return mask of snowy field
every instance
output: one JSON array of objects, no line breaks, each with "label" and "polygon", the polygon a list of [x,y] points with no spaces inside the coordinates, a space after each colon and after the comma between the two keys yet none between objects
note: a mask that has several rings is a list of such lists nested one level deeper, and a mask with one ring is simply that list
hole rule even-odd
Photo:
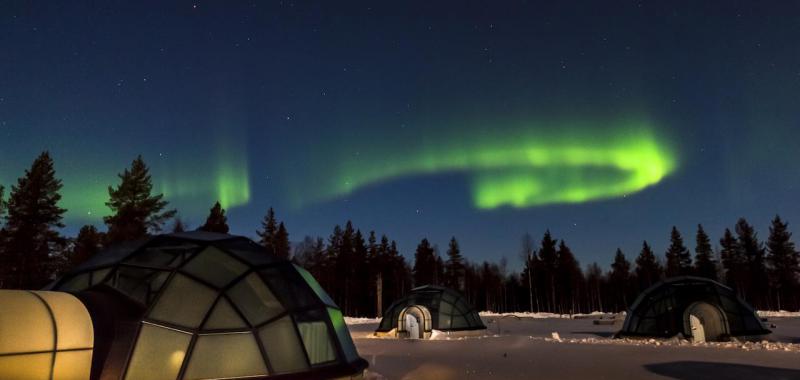
[{"label": "snowy field", "polygon": [[639,340],[611,339],[612,334],[619,329],[619,325],[596,325],[592,322],[602,315],[559,316],[555,315],[528,315],[521,318],[480,313],[488,328],[485,335],[478,337],[421,341],[413,340],[378,339],[370,336],[380,320],[348,317],[347,322],[361,356],[370,362],[369,379],[376,379],[592,379],[793,379],[800,380],[800,317],[793,314],[783,317],[769,317],[769,323],[774,324],[773,333],[756,342],[741,342],[694,344],[679,340]]}]

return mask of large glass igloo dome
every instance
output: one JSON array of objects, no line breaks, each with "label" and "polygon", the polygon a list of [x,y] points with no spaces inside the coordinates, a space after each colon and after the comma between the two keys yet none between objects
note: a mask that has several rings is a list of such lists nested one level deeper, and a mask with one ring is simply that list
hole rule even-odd
[{"label": "large glass igloo dome", "polygon": [[361,374],[368,364],[357,354],[339,308],[306,270],[266,252],[264,248],[247,238],[206,232],[189,232],[159,236],[102,252],[51,285],[48,289],[73,293],[86,305],[95,326],[95,351],[92,363],[92,378],[147,379],[206,379],[339,377]]}]

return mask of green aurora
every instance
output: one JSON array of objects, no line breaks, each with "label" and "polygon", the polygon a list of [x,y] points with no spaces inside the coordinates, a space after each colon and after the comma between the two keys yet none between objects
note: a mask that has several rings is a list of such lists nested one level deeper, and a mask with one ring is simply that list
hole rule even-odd
[{"label": "green aurora", "polygon": [[[219,201],[227,209],[248,204],[250,200],[251,190],[246,152],[242,149],[233,149],[233,144],[222,143],[218,140],[215,148],[205,156],[175,159],[175,158],[164,159],[145,155],[144,158],[150,167],[154,194],[162,194],[170,203],[170,207],[177,208],[181,216],[196,219],[203,218],[215,201]],[[56,176],[62,180],[62,198],[59,205],[67,210],[65,218],[68,223],[75,222],[98,223],[111,212],[105,204],[109,198],[108,185],[116,186],[119,182],[118,174],[131,162],[102,162],[84,166],[92,168],[89,172],[76,169],[84,165],[65,165],[56,157]],[[5,195],[7,196],[16,180],[10,173],[4,173],[2,184],[6,187]],[[25,168],[21,168],[16,176],[21,176]]]},{"label": "green aurora", "polygon": [[336,163],[324,170],[330,175],[319,175],[317,186],[308,188],[325,189],[315,194],[305,194],[301,191],[295,192],[295,205],[302,206],[310,202],[332,199],[347,195],[369,186],[409,177],[452,172],[465,174],[470,180],[473,206],[479,209],[493,209],[506,206],[522,208],[554,204],[577,203],[626,196],[658,183],[677,168],[676,156],[665,141],[657,138],[652,125],[642,122],[628,122],[609,129],[605,125],[563,124],[555,128],[542,128],[543,124],[500,131],[488,130],[476,134],[472,128],[465,128],[465,135],[458,138],[438,139],[429,138],[390,149],[369,148]]}]

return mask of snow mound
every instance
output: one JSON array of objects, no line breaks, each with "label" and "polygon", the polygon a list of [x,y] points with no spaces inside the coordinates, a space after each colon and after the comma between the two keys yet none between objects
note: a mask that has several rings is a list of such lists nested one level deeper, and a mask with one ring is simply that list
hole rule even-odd
[{"label": "snow mound", "polygon": [[373,324],[371,323],[379,324],[382,318],[373,318],[351,317],[344,317],[345,323],[348,325]]},{"label": "snow mound", "polygon": [[756,312],[760,317],[765,318],[765,317],[772,318],[781,318],[796,317],[800,317],[800,312],[792,312],[783,310],[775,311],[768,311],[760,310]]},{"label": "snow mound", "polygon": [[547,312],[525,312],[503,313],[498,313],[490,311],[482,311],[478,313],[482,317],[492,317],[496,318],[510,316],[515,316],[521,318],[546,319],[576,319],[609,317],[615,315],[614,313],[610,313],[598,311],[594,311],[590,313],[564,314],[551,313]]},{"label": "snow mound", "polygon": [[[759,342],[734,340],[726,342],[712,342],[694,343],[682,338],[675,337],[668,339],[637,339],[623,338],[619,339],[601,338],[572,338],[566,339],[558,337],[557,333],[553,333],[553,338],[543,338],[548,342],[580,344],[619,345],[650,346],[667,346],[672,347],[676,346],[716,348],[725,349],[738,349],[746,351],[771,351],[800,352],[800,344],[794,343],[778,342],[774,342],[763,340]],[[530,339],[542,339],[540,338],[531,336]]]}]

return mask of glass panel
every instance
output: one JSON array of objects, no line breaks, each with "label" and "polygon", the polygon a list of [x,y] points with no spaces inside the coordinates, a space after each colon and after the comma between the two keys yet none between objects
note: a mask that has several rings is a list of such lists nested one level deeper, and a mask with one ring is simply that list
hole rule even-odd
[{"label": "glass panel", "polygon": [[308,368],[307,359],[291,318],[290,316],[286,316],[264,326],[259,332],[259,336],[275,373],[288,373],[301,371]]},{"label": "glass panel", "polygon": [[52,362],[52,353],[46,353],[44,354],[14,355],[12,356],[0,356],[0,377],[7,379],[44,380],[51,380],[50,373]]},{"label": "glass panel", "polygon": [[232,253],[238,257],[248,262],[253,265],[257,265],[273,263],[279,260],[276,256],[268,253],[265,248],[247,239],[234,239],[218,243],[221,248]]},{"label": "glass panel", "polygon": [[440,305],[440,313],[449,314],[453,314],[454,312],[452,304],[447,302],[442,302]]},{"label": "glass panel", "polygon": [[227,254],[214,247],[209,247],[199,253],[183,267],[185,271],[209,282],[216,286],[221,288],[246,271],[248,267]]},{"label": "glass panel", "polygon": [[323,288],[319,284],[309,272],[303,268],[296,265],[294,265],[295,269],[299,272],[311,288],[323,302],[327,305],[331,306],[338,307],[335,303]]},{"label": "glass panel", "polygon": [[[54,350],[54,346],[52,318],[44,303],[32,294],[26,291],[19,291],[5,290],[0,293],[0,342],[0,354]],[[6,328],[12,325],[16,328]]]},{"label": "glass panel", "polygon": [[352,362],[358,359],[359,357],[351,336],[343,318],[341,311],[337,309],[328,308],[328,313],[342,349],[345,355],[347,362]]},{"label": "glass panel", "polygon": [[463,328],[469,327],[465,317],[463,316],[457,315],[459,316],[453,316],[452,322],[452,326],[450,326],[454,329]]},{"label": "glass panel", "polygon": [[312,365],[328,362],[336,359],[336,355],[331,340],[331,336],[328,330],[328,326],[324,321],[326,315],[319,311],[315,311],[304,313],[297,316],[298,321],[297,325],[310,361]]},{"label": "glass panel", "polygon": [[288,264],[284,266],[268,268],[260,272],[269,286],[279,297],[287,308],[300,308],[315,305],[321,305],[317,297],[303,278]]},{"label": "glass panel", "polygon": [[125,378],[127,380],[175,379],[181,367],[192,335],[148,324],[143,324],[131,358]]},{"label": "glass panel", "polygon": [[180,325],[194,328],[198,327],[208,312],[217,295],[216,291],[208,287],[177,273],[167,286],[157,303],[150,314],[150,318],[173,323]]},{"label": "glass panel", "polygon": [[184,379],[215,379],[260,376],[264,376],[268,374],[267,370],[254,336],[249,333],[238,333],[234,334],[226,334],[204,335],[199,336],[193,350]]},{"label": "glass panel", "polygon": [[226,299],[222,297],[215,306],[209,318],[203,328],[206,329],[224,329],[243,328],[247,327],[245,322],[241,318]]},{"label": "glass panel", "polygon": [[112,278],[113,286],[130,297],[146,305],[150,303],[161,288],[169,275],[169,272],[147,269],[121,266],[117,270],[116,274]]},{"label": "glass panel", "polygon": [[59,288],[60,291],[71,292],[76,292],[84,290],[90,286],[89,279],[89,273],[84,273],[76,276],[68,280],[62,285]]},{"label": "glass panel", "polygon": [[146,249],[138,253],[125,261],[124,263],[129,264],[161,268],[168,268],[176,266],[180,261],[175,259],[180,257],[180,254],[177,254],[173,251],[169,251],[158,248],[146,248]]},{"label": "glass panel", "polygon": [[451,325],[450,321],[451,317],[449,314],[441,313],[440,311],[438,319],[438,329],[444,330],[449,329],[450,329]]},{"label": "glass panel", "polygon": [[93,328],[91,318],[84,305],[76,298],[66,293],[52,292],[35,292],[47,302],[53,314],[56,325],[58,350],[89,348],[93,348]]},{"label": "glass panel", "polygon": [[108,268],[101,269],[93,272],[91,278],[91,284],[93,285],[101,282],[105,279],[112,268],[110,267]]},{"label": "glass panel", "polygon": [[57,352],[54,368],[53,379],[60,380],[58,379],[70,380],[89,379],[90,375],[92,358],[92,350],[85,350],[81,351]]},{"label": "glass panel", "polygon": [[228,295],[231,300],[245,316],[251,324],[256,325],[274,317],[282,313],[284,309],[267,286],[263,282],[256,273],[251,273],[228,291]]}]

